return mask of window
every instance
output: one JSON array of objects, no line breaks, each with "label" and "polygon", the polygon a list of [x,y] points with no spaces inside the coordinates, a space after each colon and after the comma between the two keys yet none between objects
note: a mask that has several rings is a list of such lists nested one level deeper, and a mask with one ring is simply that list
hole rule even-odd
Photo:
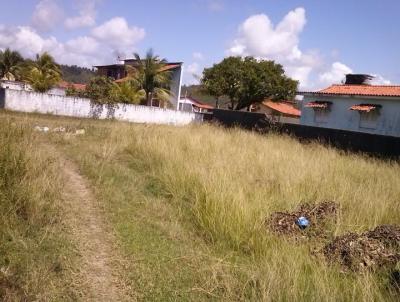
[{"label": "window", "polygon": [[369,112],[361,112],[360,110],[360,115],[359,128],[370,129],[376,129],[377,125],[378,117],[379,117],[379,113],[377,110],[373,110]]},{"label": "window", "polygon": [[329,111],[326,109],[320,109],[314,108],[314,121],[317,123],[326,123],[328,121],[328,117]]}]

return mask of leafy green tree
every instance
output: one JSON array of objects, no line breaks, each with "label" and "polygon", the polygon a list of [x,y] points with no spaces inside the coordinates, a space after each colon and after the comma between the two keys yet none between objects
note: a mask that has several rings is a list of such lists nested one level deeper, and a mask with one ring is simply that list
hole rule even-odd
[{"label": "leafy green tree", "polygon": [[13,80],[18,80],[20,79],[21,67],[24,60],[20,54],[16,51],[11,51],[8,47],[6,50],[2,51],[0,49],[0,79]]},{"label": "leafy green tree", "polygon": [[34,61],[29,60],[25,62],[23,70],[23,76],[24,80],[30,84],[35,91],[40,92],[45,92],[49,90],[57,84],[61,79],[61,73],[59,65],[55,61],[53,57],[46,52],[41,55],[36,55],[36,60]]},{"label": "leafy green tree", "polygon": [[242,75],[241,71],[242,65],[242,61],[240,57],[228,57],[218,64],[214,64],[213,67],[204,69],[203,74],[201,82],[205,89],[213,96],[219,99],[223,96],[226,96],[229,100],[230,104],[229,108],[234,109],[235,104],[237,101],[239,91],[241,87],[240,87]]},{"label": "leafy green tree", "polygon": [[85,96],[93,100],[98,103],[103,104],[108,104],[114,102],[114,98],[112,92],[115,84],[112,80],[112,79],[102,76],[98,76],[93,78],[92,78],[88,85],[87,84],[86,89]]},{"label": "leafy green tree", "polygon": [[171,95],[169,88],[171,80],[171,72],[167,70],[166,71],[167,63],[165,59],[160,59],[159,56],[153,54],[152,48],[147,51],[145,58],[141,58],[139,54],[135,53],[134,56],[136,60],[136,65],[127,67],[128,75],[136,84],[140,90],[143,90],[145,95],[145,99],[148,106],[152,106],[152,99],[157,98],[155,99],[168,102]]},{"label": "leafy green tree", "polygon": [[139,89],[134,81],[130,80],[120,83],[116,83],[110,78],[102,76],[98,76],[93,78],[86,87],[84,94],[84,96],[91,99],[96,102],[100,104],[112,104],[119,103],[134,104],[138,104],[146,96],[143,90]]},{"label": "leafy green tree", "polygon": [[230,103],[229,109],[239,110],[248,107],[253,104],[262,102],[266,99],[278,100],[287,99],[292,99],[296,94],[298,82],[285,76],[283,66],[272,61],[264,60],[258,60],[252,57],[241,58],[239,57],[228,57],[221,62],[203,71],[202,84],[209,93],[218,98],[224,96],[228,98]]},{"label": "leafy green tree", "polygon": [[67,87],[65,92],[66,94],[66,96],[70,96],[74,97],[85,98],[86,96],[86,90],[81,90],[77,89],[73,86],[72,85],[68,87]]}]

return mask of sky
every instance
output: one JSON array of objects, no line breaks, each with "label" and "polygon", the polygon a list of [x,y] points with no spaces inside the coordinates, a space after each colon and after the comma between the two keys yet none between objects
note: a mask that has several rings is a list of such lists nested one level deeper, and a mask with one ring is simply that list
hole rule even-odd
[{"label": "sky", "polygon": [[0,0],[0,49],[10,48],[18,51],[25,56],[33,58],[36,54],[46,51],[53,55],[59,63],[86,66],[117,63],[117,58],[130,58],[135,51],[143,55],[150,47],[161,57],[174,62],[184,62],[184,84],[197,83],[203,69],[209,67],[230,55],[241,56],[251,55],[261,59],[273,60],[283,65],[287,75],[299,81],[301,90],[315,90],[342,81],[346,73],[366,73],[375,75],[375,84],[400,84],[400,0],[392,0],[232,0],[155,0],[151,1],[125,0]]}]

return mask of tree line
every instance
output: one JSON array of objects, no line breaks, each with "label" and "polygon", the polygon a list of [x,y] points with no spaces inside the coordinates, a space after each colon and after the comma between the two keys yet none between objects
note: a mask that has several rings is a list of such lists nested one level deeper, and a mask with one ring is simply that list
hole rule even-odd
[{"label": "tree line", "polygon": [[63,79],[67,82],[83,84],[88,84],[92,78],[96,76],[96,71],[93,69],[82,67],[75,65],[66,65],[60,64]]},{"label": "tree line", "polygon": [[[202,91],[216,98],[218,107],[220,102],[225,102],[230,110],[240,110],[250,106],[255,103],[260,103],[266,99],[277,100],[289,100],[294,98],[297,90],[298,82],[286,76],[283,67],[273,61],[258,59],[251,57],[228,57],[209,68],[204,69],[200,82],[200,87]],[[168,104],[172,94],[170,90],[171,72],[165,68],[167,61],[154,54],[151,48],[142,59],[137,53],[134,54],[136,66],[125,65],[127,75],[123,80],[116,83],[113,79],[101,76],[95,76],[91,78],[84,91],[74,89],[72,85],[67,90],[67,95],[73,96],[86,97],[103,104],[108,103],[115,103],[146,104],[151,106],[153,98]],[[17,52],[8,49],[0,52],[0,79],[23,81],[29,83],[36,92],[46,92],[62,80],[61,69],[52,56],[47,53],[37,55],[35,60],[25,59]]]},{"label": "tree line", "polygon": [[[89,98],[101,104],[124,103],[136,104],[143,103],[151,105],[153,98],[168,104],[171,94],[169,87],[171,79],[171,72],[165,69],[167,63],[165,59],[160,59],[151,49],[147,51],[145,58],[141,58],[139,54],[135,53],[136,66],[126,66],[127,76],[117,84],[113,79],[102,76],[96,76],[92,77],[87,85],[85,90],[76,90],[72,85],[67,89],[66,94],[70,96],[76,96]],[[59,64],[57,64],[52,56],[46,52],[40,55],[37,55],[35,60],[25,59],[16,51],[7,49],[0,52],[0,79],[20,81],[30,84],[34,91],[43,93],[48,91],[59,83],[62,79],[62,72]]]},{"label": "tree line", "polygon": [[0,52],[0,79],[16,81],[22,81],[30,84],[34,91],[41,92],[46,92],[56,85],[61,79],[61,71],[59,66],[55,61],[53,57],[46,52],[40,55],[36,55],[35,60],[28,59],[24,59],[17,51],[13,51],[8,48],[5,50]]}]

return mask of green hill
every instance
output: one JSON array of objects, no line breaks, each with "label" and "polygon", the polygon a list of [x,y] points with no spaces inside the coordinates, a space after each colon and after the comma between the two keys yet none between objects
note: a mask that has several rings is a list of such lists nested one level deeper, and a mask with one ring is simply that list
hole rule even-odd
[{"label": "green hill", "polygon": [[85,84],[89,82],[91,78],[95,76],[96,74],[95,70],[83,67],[81,67],[74,65],[71,66],[67,65],[60,65],[63,76],[63,79],[68,82]]}]

